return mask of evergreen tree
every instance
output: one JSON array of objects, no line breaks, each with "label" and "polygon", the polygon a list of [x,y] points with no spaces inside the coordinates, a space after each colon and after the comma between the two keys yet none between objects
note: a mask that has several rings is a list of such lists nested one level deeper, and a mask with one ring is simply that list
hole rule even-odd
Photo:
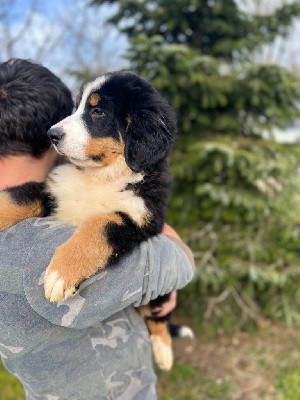
[{"label": "evergreen tree", "polygon": [[143,0],[95,0],[93,4],[116,3],[120,7],[109,21],[129,36],[130,46],[128,57],[132,68],[150,80],[156,88],[163,92],[177,111],[180,136],[171,158],[174,176],[174,191],[170,206],[169,221],[183,233],[185,240],[189,241],[195,252],[197,263],[197,280],[186,291],[186,299],[192,298],[191,305],[195,303],[195,296],[206,309],[206,316],[221,316],[224,322],[240,322],[250,316],[284,317],[290,322],[300,322],[300,305],[297,299],[300,290],[299,217],[299,180],[296,171],[299,161],[299,146],[278,144],[265,134],[275,126],[284,127],[297,116],[300,97],[299,81],[281,66],[256,64],[252,61],[264,44],[270,44],[279,36],[287,37],[292,21],[300,15],[300,2],[279,7],[272,15],[256,16],[242,12],[234,0],[155,0],[150,2]]}]

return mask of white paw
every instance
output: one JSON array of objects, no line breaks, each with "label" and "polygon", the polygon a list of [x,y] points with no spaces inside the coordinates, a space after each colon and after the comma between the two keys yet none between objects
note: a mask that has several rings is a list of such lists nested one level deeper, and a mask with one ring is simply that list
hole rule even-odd
[{"label": "white paw", "polygon": [[59,302],[67,299],[73,296],[77,292],[77,288],[74,286],[71,287],[66,290],[64,288],[64,280],[60,278],[58,278],[58,273],[56,272],[52,272],[48,273],[46,270],[44,281],[44,285],[45,297],[51,302]]},{"label": "white paw", "polygon": [[180,329],[179,334],[179,336],[185,338],[189,338],[194,339],[195,337],[194,333],[191,328],[190,328],[186,326],[182,326]]},{"label": "white paw", "polygon": [[151,335],[151,337],[153,352],[155,361],[159,368],[163,370],[169,370],[172,368],[173,362],[173,352],[171,347],[164,343],[161,337],[156,335]]}]

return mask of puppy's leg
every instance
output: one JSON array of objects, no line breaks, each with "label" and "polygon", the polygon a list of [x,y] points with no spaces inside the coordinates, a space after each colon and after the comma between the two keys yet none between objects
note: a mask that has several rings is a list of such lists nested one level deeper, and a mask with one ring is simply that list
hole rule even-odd
[{"label": "puppy's leg", "polygon": [[77,228],[75,232],[67,242],[58,247],[46,271],[44,283],[46,298],[53,302],[58,302],[72,296],[77,290],[81,282],[93,275],[99,270],[107,266],[109,260],[114,254],[114,247],[109,241],[107,235],[107,228],[110,226],[119,226],[123,224],[122,217],[114,213],[92,217],[87,220]]},{"label": "puppy's leg", "polygon": [[168,370],[172,369],[173,361],[172,340],[168,328],[168,318],[151,318],[151,308],[147,305],[138,308],[139,314],[145,318],[145,322],[149,331],[152,344],[152,348],[155,362],[161,370]]},{"label": "puppy's leg", "polygon": [[172,369],[173,361],[172,340],[168,330],[168,321],[160,321],[147,318],[146,323],[149,330],[151,339],[153,352],[155,361],[159,368],[163,370],[168,370]]},{"label": "puppy's leg", "polygon": [[48,204],[49,200],[44,190],[44,184],[32,182],[0,191],[0,230],[3,230],[27,218],[33,217],[46,216],[48,209]]}]

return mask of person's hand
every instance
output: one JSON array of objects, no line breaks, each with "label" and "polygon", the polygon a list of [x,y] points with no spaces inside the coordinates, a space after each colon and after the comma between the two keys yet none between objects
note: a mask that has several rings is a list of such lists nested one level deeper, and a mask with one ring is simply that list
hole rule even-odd
[{"label": "person's hand", "polygon": [[155,317],[163,317],[168,314],[175,309],[177,302],[177,293],[178,292],[174,291],[170,294],[170,299],[161,306],[153,308],[151,312],[155,313]]}]

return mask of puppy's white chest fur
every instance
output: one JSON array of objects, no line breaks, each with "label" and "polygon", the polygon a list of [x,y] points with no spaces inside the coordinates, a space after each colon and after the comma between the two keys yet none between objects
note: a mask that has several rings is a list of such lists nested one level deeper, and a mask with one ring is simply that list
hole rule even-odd
[{"label": "puppy's white chest fur", "polygon": [[55,196],[57,203],[57,208],[54,215],[59,220],[72,225],[79,225],[88,218],[101,214],[106,214],[112,212],[123,212],[130,216],[137,224],[141,226],[146,222],[148,213],[144,202],[140,197],[136,196],[132,190],[124,190],[129,183],[135,183],[143,180],[143,174],[125,171],[114,177],[101,174],[92,176],[84,171],[76,168],[73,164],[67,164],[58,167],[51,173],[47,181],[47,184],[51,192]]}]

